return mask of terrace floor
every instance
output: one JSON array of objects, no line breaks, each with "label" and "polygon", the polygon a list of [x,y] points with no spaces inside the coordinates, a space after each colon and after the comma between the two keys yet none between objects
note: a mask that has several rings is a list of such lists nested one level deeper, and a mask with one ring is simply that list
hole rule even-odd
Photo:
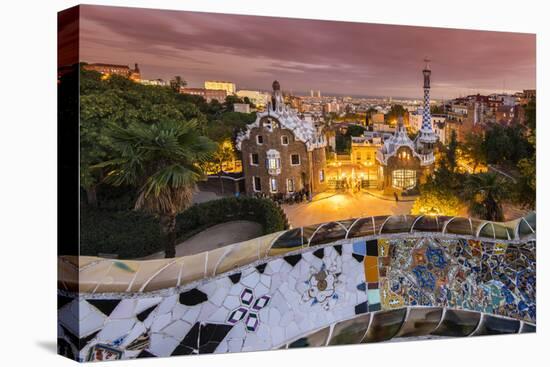
[{"label": "terrace floor", "polygon": [[394,214],[409,214],[414,202],[401,200],[397,202],[393,199],[380,196],[375,193],[371,194],[363,193],[324,193],[316,196],[312,202],[282,206],[292,227],[306,226],[313,224],[359,217]]}]

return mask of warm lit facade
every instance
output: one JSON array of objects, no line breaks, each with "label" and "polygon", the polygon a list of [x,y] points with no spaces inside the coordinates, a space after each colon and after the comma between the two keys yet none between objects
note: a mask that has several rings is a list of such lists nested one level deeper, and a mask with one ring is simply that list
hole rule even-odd
[{"label": "warm lit facade", "polygon": [[279,84],[276,80],[273,84],[273,92],[271,100],[268,104],[266,111],[257,113],[257,118],[255,122],[247,126],[247,130],[237,137],[236,146],[242,153],[242,163],[246,192],[250,194],[259,193],[271,196],[282,194],[287,196],[297,193],[302,193],[311,195],[325,190],[327,181],[325,176],[326,158],[325,150],[327,143],[321,127],[317,127],[313,123],[300,119],[295,111],[284,103]]},{"label": "warm lit facade", "polygon": [[205,81],[204,84],[204,88],[208,90],[223,90],[225,91],[227,95],[231,95],[235,94],[236,90],[236,86],[235,83],[230,82],[226,81]]},{"label": "warm lit facade", "polygon": [[382,145],[382,137],[377,137],[369,138],[365,136],[360,137],[351,137],[351,149],[350,158],[353,163],[367,167],[372,167],[377,164],[376,159],[376,154]]},{"label": "warm lit facade", "polygon": [[98,72],[102,74],[106,77],[113,75],[117,75],[121,76],[126,77],[134,81],[139,82],[141,78],[140,70],[136,62],[134,69],[132,69],[127,65],[108,64],[100,63],[94,63],[92,64],[86,64],[82,67],[86,70],[89,70]]},{"label": "warm lit facade", "polygon": [[184,87],[186,88],[181,88],[180,92],[184,94],[188,94],[202,96],[209,104],[212,100],[216,100],[221,103],[225,101],[227,94],[225,90],[210,90],[203,88],[190,88]]},{"label": "warm lit facade", "polygon": [[243,98],[247,97],[256,107],[257,108],[263,109],[267,104],[269,99],[269,94],[263,92],[251,90],[240,90],[236,92],[237,97]]}]

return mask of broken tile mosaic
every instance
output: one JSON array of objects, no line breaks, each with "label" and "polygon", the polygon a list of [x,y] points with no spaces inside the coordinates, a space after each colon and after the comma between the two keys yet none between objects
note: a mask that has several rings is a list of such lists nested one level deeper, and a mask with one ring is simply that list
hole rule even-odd
[{"label": "broken tile mosaic", "polygon": [[[524,240],[516,238],[527,225],[525,220],[518,221],[515,227],[493,225],[491,233],[484,230],[486,223],[460,218],[415,218],[406,216],[398,218],[378,217],[291,230],[269,238],[267,246],[261,238],[263,257],[249,257],[250,264],[242,264],[243,258],[227,251],[240,265],[232,268],[220,253],[208,260],[208,256],[191,256],[197,261],[204,260],[202,267],[197,263],[186,269],[187,257],[181,258],[181,285],[146,292],[144,285],[175,263],[163,266],[162,261],[131,263],[117,260],[117,269],[132,269],[133,281],[121,272],[121,281],[114,282],[112,293],[102,277],[109,272],[109,263],[114,261],[82,258],[83,290],[81,294],[61,289],[59,295],[59,351],[80,361],[91,361],[244,351],[375,342],[428,335],[432,338],[534,332],[536,328],[536,246],[533,236]],[[458,238],[449,236],[444,232],[492,234],[493,238]],[[436,232],[429,235],[410,233],[411,228]],[[64,267],[79,267],[78,263],[62,260]],[[223,264],[222,273],[216,274],[217,264]],[[407,227],[405,235],[392,231]],[[516,240],[496,238],[504,234]],[[123,280],[133,283],[121,286]],[[271,247],[280,252],[271,253]]]}]

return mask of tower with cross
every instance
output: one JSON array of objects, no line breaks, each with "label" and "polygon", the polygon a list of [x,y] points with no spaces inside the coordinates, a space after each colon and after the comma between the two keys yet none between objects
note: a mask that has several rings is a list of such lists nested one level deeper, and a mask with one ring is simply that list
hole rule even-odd
[{"label": "tower with cross", "polygon": [[432,125],[430,109],[430,85],[431,71],[429,63],[430,59],[428,58],[424,58],[425,66],[422,71],[424,78],[424,91],[423,108],[422,125],[417,140],[417,146],[421,154],[432,154],[434,146],[437,140],[437,136],[434,132]]}]

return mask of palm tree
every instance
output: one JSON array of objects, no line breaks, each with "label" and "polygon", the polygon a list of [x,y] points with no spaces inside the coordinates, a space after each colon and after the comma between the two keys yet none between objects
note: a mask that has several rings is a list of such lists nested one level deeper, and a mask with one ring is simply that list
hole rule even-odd
[{"label": "palm tree", "polygon": [[196,120],[189,121],[163,121],[152,124],[134,123],[125,128],[114,125],[110,125],[110,134],[115,144],[116,153],[115,158],[94,166],[108,168],[105,181],[115,186],[130,185],[137,188],[137,199],[135,203],[135,209],[158,215],[161,232],[165,240],[165,254],[166,258],[175,256],[176,226],[176,215],[190,206],[192,197],[192,191],[197,181],[205,175],[199,165],[205,162],[215,150],[216,144],[209,139],[199,135]]},{"label": "palm tree", "polygon": [[468,203],[470,215],[483,219],[494,221],[499,221],[503,220],[503,216],[502,201],[507,198],[507,193],[504,180],[495,173],[487,172],[468,176],[465,182],[464,189],[464,197]]}]

